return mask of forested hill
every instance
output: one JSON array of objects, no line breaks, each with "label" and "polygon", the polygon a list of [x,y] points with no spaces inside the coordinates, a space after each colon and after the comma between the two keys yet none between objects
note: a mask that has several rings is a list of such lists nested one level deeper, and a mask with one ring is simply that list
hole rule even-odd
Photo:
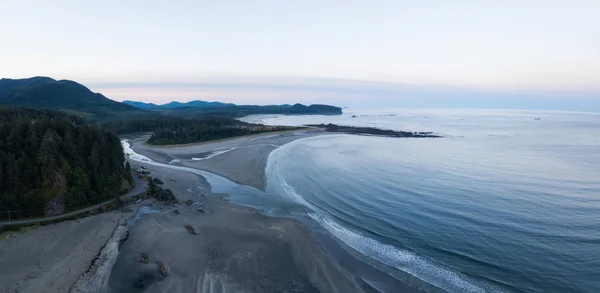
[{"label": "forested hill", "polygon": [[155,110],[180,108],[184,107],[203,108],[225,107],[228,106],[237,106],[231,103],[213,102],[203,101],[197,100],[186,102],[181,102],[173,101],[166,104],[156,105],[158,104],[137,101],[125,100],[123,103],[143,109]]},{"label": "forested hill", "polygon": [[93,92],[86,87],[74,81],[64,80],[57,81],[47,77],[35,77],[26,79],[0,79],[0,105],[16,106],[49,109],[58,109],[74,113],[93,120],[100,120],[110,118],[144,114],[144,111],[135,107],[109,99],[101,94]]},{"label": "forested hill", "polygon": [[47,77],[31,77],[33,78],[19,79],[12,79],[4,78],[0,79],[0,99],[14,89],[22,87],[32,86],[49,82],[55,82],[55,80],[51,78]]},{"label": "forested hill", "polygon": [[203,114],[207,114],[234,117],[241,117],[256,114],[272,114],[295,115],[338,115],[342,114],[342,108],[336,106],[316,104],[306,106],[298,103],[293,105],[267,105],[263,106],[259,105],[240,105],[217,102],[196,101],[183,103],[179,102],[172,102],[162,105],[133,101],[124,101],[124,103],[144,109],[168,115],[177,116],[184,116],[191,117]]},{"label": "forested hill", "polygon": [[103,201],[115,196],[124,188],[129,188],[130,173],[125,165],[122,147],[119,138],[107,131],[94,126],[88,126],[83,119],[52,110],[16,109],[0,108],[0,218],[5,219],[7,215],[4,211],[11,210],[12,218],[57,214],[86,205]]},{"label": "forested hill", "polygon": [[94,93],[86,87],[76,82],[67,80],[57,80],[47,77],[34,77],[23,79],[10,79],[4,78],[0,79],[0,105],[20,107],[27,107],[41,109],[54,109],[81,116],[92,122],[100,124],[112,121],[138,119],[151,119],[163,116],[193,118],[206,115],[215,115],[233,117],[240,117],[255,114],[314,115],[312,114],[329,115],[337,115],[342,114],[342,108],[329,105],[304,105],[300,104],[288,105],[237,105],[229,103],[202,101],[198,100],[186,102],[172,102],[162,105],[132,101],[118,102],[110,99],[99,93]]}]

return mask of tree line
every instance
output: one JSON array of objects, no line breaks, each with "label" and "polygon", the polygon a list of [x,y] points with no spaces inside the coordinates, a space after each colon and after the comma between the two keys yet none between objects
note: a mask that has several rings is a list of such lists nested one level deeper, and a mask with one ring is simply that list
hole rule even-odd
[{"label": "tree line", "polygon": [[68,209],[94,204],[112,198],[120,192],[125,179],[131,181],[128,164],[125,164],[122,147],[119,138],[107,131],[96,126],[90,126],[81,118],[56,111],[13,108],[0,108],[0,211],[9,210],[35,210],[39,212],[25,214],[29,216],[43,216],[49,202],[56,201]]},{"label": "tree line", "polygon": [[137,119],[114,121],[103,124],[104,127],[118,134],[125,134],[147,132],[153,132],[147,143],[157,145],[181,144],[214,140],[272,131],[290,129],[293,127],[273,127],[247,123],[227,117],[212,115],[204,115],[191,118],[185,118],[166,116],[157,117],[142,119]]}]

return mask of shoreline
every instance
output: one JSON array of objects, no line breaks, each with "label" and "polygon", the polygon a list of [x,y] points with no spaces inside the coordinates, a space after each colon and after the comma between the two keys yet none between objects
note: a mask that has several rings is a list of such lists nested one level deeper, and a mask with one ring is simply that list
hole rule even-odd
[{"label": "shoreline", "polygon": [[[262,216],[261,211],[264,206],[260,204],[236,201],[235,203],[227,203],[240,208],[249,209],[265,219],[277,219],[283,221],[296,221],[301,227],[302,232],[294,232],[304,235],[303,239],[319,239],[314,242],[324,249],[324,253],[316,253],[329,262],[335,264],[337,273],[341,272],[350,277],[353,289],[349,291],[321,290],[323,292],[381,292],[373,285],[382,283],[389,284],[384,292],[422,292],[413,286],[423,287],[421,281],[404,283],[405,282],[381,270],[383,264],[379,264],[374,260],[368,260],[358,252],[336,238],[307,217],[301,221],[294,216],[289,215],[285,216],[280,215]],[[195,162],[190,162],[191,154],[204,153],[229,147],[229,151],[205,160],[209,162],[221,157],[218,163],[233,158],[241,165],[245,165],[244,160],[255,163],[251,156],[257,152],[255,148],[266,149],[266,155],[260,157],[264,162],[261,176],[254,174],[255,178],[266,179],[265,174],[266,162],[271,151],[282,145],[299,139],[317,136],[322,134],[335,135],[334,133],[313,132],[307,133],[300,132],[290,137],[285,137],[269,135],[262,135],[250,141],[244,139],[234,140],[235,143],[227,144],[213,143],[210,148],[194,147],[185,147],[174,149],[166,148],[163,153],[158,153],[154,150],[149,150],[139,143],[132,143],[130,148],[142,155],[159,162],[170,165],[163,169],[182,167],[192,168],[192,170],[204,170],[220,176],[239,184],[238,180],[227,175],[221,169],[215,172],[194,166]],[[237,190],[245,196],[236,198],[243,201],[261,192],[257,191],[251,195],[247,194],[247,190]],[[240,172],[249,173],[246,168],[237,168]],[[230,168],[230,165],[218,164],[222,168]],[[435,288],[425,285],[435,292],[442,292]],[[184,161],[173,163],[174,157]],[[237,154],[230,148],[236,148],[241,152]],[[313,253],[302,258],[309,258],[314,257]],[[274,143],[279,143],[274,147],[268,147]],[[162,222],[154,226],[166,225]],[[250,183],[242,185],[252,186]],[[257,189],[264,191],[261,187]],[[216,185],[221,185],[218,181]],[[350,274],[350,270],[355,272]]]},{"label": "shoreline", "polygon": [[[133,169],[145,166],[154,178],[160,178],[164,183],[161,187],[171,189],[180,203],[171,205],[152,199],[129,204],[126,213],[115,211],[29,230],[10,240],[15,243],[7,245],[0,243],[4,255],[19,255],[19,257],[2,263],[14,263],[17,268],[9,271],[7,266],[0,270],[0,283],[5,285],[0,290],[26,292],[51,292],[80,292],[82,288],[88,292],[167,292],[213,291],[256,292],[379,292],[373,280],[386,280],[395,284],[390,292],[418,292],[420,291],[387,275],[365,278],[381,273],[346,250],[332,236],[322,232],[317,233],[304,222],[294,218],[263,215],[259,209],[231,202],[228,194],[218,193],[202,174],[189,170],[203,170],[232,181],[256,188],[256,193],[265,188],[265,167],[270,153],[279,146],[303,138],[316,136],[324,133],[304,130],[277,134],[270,133],[192,146],[159,149],[143,147],[142,138],[132,139],[131,147],[141,154],[168,166],[159,166],[129,159]],[[152,213],[144,215],[127,228],[127,235],[117,234],[118,229],[142,207],[152,209]],[[191,159],[198,154],[211,154],[224,149],[229,150],[198,162]],[[19,250],[17,243],[41,243],[27,246]],[[141,255],[147,255],[147,264],[136,261]],[[50,258],[36,265],[31,261],[42,258]],[[184,167],[193,169],[179,170],[172,167]],[[120,245],[115,245],[111,239],[117,239]],[[358,270],[361,275],[357,275],[350,270]],[[177,158],[183,162],[173,162]]]},{"label": "shoreline", "polygon": [[[146,146],[160,149],[164,148],[177,147],[186,147],[202,145],[227,141],[234,140],[242,138],[257,137],[267,135],[279,134],[286,133],[304,131],[310,130],[314,130],[316,128],[306,127],[299,127],[296,129],[282,130],[250,134],[213,140],[207,141],[196,142],[181,144],[155,145],[149,144],[144,142]],[[148,136],[152,134],[152,133],[142,133],[138,135],[132,135],[133,138],[139,137],[143,135],[144,136]]]},{"label": "shoreline", "polygon": [[[43,226],[25,228],[19,232],[13,232],[11,238],[0,241],[0,264],[0,292],[67,292],[79,277],[86,272],[117,227],[134,213],[127,210],[121,211],[116,210],[73,220],[68,220]],[[135,209],[135,205],[130,205],[130,209]]]},{"label": "shoreline", "polygon": [[[234,292],[342,292],[375,292],[366,289],[364,284],[347,274],[328,254],[305,226],[296,219],[263,216],[257,209],[229,202],[225,194],[213,193],[207,180],[202,176],[186,171],[134,161],[131,165],[137,167],[143,164],[150,171],[150,175],[163,181],[164,187],[172,190],[181,203],[172,206],[156,202],[153,206],[158,212],[146,215],[130,229],[128,238],[122,245],[108,283],[113,292],[187,292],[199,290],[209,291],[216,288]],[[157,278],[154,273],[158,262],[164,265],[167,275],[164,279]],[[148,256],[149,261],[145,265],[134,260],[142,254]],[[193,234],[186,227],[192,227]]]},{"label": "shoreline", "polygon": [[[160,163],[177,165],[206,171],[226,178],[239,184],[251,186],[263,191],[266,187],[266,165],[270,152],[280,146],[298,139],[322,135],[330,135],[330,133],[312,129],[304,129],[274,133],[266,133],[217,141],[206,142],[191,145],[163,147],[151,146],[145,143],[145,136],[130,140],[131,148],[137,153]],[[194,158],[201,158],[213,152],[226,151],[208,159],[194,160]]]}]

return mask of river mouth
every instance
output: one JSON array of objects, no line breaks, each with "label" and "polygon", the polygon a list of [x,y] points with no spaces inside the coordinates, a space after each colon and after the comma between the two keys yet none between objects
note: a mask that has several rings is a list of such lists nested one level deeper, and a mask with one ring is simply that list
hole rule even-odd
[{"label": "river mouth", "polygon": [[[228,194],[227,201],[257,209],[262,215],[281,218],[291,218],[301,221],[326,248],[329,254],[348,271],[354,274],[370,287],[366,292],[399,292],[410,292],[417,291],[414,287],[429,292],[446,292],[437,287],[421,280],[408,273],[393,268],[373,258],[362,253],[342,238],[335,234],[335,230],[329,230],[327,225],[317,216],[317,209],[299,201],[297,197],[291,199],[289,190],[282,190],[274,187],[279,185],[273,181],[280,179],[271,175],[267,177],[267,190],[263,191],[249,186],[238,184],[220,176],[204,171],[178,165],[159,163],[135,152],[131,149],[127,141],[123,141],[124,148],[129,157],[141,163],[184,171],[200,175],[207,179],[213,193],[223,193]],[[272,166],[272,157],[270,154],[266,172],[270,174]]]}]

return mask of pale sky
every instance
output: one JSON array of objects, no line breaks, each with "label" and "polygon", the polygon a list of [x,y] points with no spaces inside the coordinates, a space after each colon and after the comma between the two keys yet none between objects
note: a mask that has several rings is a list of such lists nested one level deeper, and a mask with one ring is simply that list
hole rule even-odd
[{"label": "pale sky", "polygon": [[[116,100],[130,99],[163,102],[172,100],[213,99],[243,103],[274,103],[296,99],[310,101],[369,98],[370,94],[358,94],[338,89],[344,85],[395,88],[405,86],[438,90],[445,88],[498,93],[546,94],[600,100],[600,0],[446,0],[391,1],[375,0],[265,0],[127,1],[1,0],[0,5],[0,77],[18,78],[40,75],[79,81]],[[306,84],[317,84],[318,92],[306,88]],[[389,99],[402,99],[402,94],[394,94]],[[331,84],[334,90],[326,89]]]}]

